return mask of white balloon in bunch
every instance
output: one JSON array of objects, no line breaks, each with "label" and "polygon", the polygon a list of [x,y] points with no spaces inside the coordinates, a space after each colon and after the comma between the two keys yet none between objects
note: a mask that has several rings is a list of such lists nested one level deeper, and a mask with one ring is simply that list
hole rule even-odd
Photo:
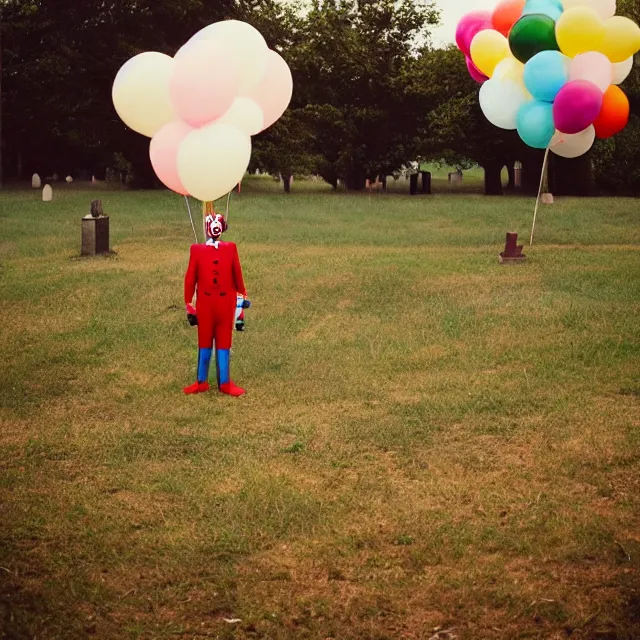
[{"label": "white balloon in bunch", "polygon": [[251,136],[258,134],[263,129],[264,121],[264,114],[261,108],[255,101],[245,97],[237,97],[231,107],[217,122],[223,124],[234,126],[244,132]]},{"label": "white balloon in bunch", "polygon": [[564,134],[557,131],[550,144],[551,151],[561,157],[573,159],[581,156],[589,151],[595,142],[596,132],[594,126],[592,125],[583,131],[576,134]]},{"label": "white balloon in bunch", "polygon": [[126,62],[119,71],[115,79],[112,90],[112,98],[116,111],[126,125],[140,134],[151,137],[165,125],[174,119],[175,115],[170,96],[169,86],[174,67],[174,60],[165,54],[154,52],[147,52],[138,55]]},{"label": "white balloon in bunch", "polygon": [[227,194],[241,180],[249,165],[252,147],[250,136],[235,127],[223,124],[213,123],[187,135],[179,147],[177,157],[177,168],[179,177],[187,192],[201,201],[213,201]]},{"label": "white balloon in bunch", "polygon": [[603,20],[607,20],[616,14],[617,6],[616,0],[563,0],[562,4],[565,11],[577,7],[587,7],[595,10]]},{"label": "white balloon in bunch", "polygon": [[498,127],[509,130],[515,130],[517,126],[517,115],[521,107],[532,98],[522,83],[517,80],[507,78],[503,79],[496,77],[484,83],[480,90],[480,105],[484,114],[491,123]]},{"label": "white balloon in bunch", "polygon": [[209,40],[222,44],[231,52],[238,67],[239,81],[239,95],[244,94],[261,80],[267,71],[268,57],[269,50],[266,41],[259,31],[247,23],[235,20],[229,20],[212,24],[195,34],[190,42],[200,40]]},{"label": "white balloon in bunch", "polygon": [[620,85],[625,81],[630,74],[633,68],[634,64],[634,58],[633,56],[628,59],[624,61],[619,63],[613,64],[613,80],[612,84]]}]

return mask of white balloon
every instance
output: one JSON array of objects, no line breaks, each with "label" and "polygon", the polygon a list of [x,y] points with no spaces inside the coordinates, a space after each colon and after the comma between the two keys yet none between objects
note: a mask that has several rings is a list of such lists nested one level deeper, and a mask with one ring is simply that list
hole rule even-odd
[{"label": "white balloon", "polygon": [[531,100],[531,96],[526,89],[520,82],[513,80],[491,79],[483,84],[480,90],[480,105],[484,114],[491,123],[498,127],[509,130],[517,130],[517,115],[522,105]]},{"label": "white balloon", "polygon": [[233,126],[251,136],[255,135],[262,131],[264,123],[264,114],[262,109],[255,101],[245,97],[237,97],[230,108],[217,122],[219,124],[225,124]]},{"label": "white balloon", "polygon": [[634,57],[632,56],[625,61],[619,63],[613,64],[613,80],[612,84],[619,85],[623,83],[627,78],[631,72],[633,68],[634,64]]},{"label": "white balloon", "polygon": [[230,125],[215,123],[189,133],[180,145],[177,157],[177,166],[180,179],[186,190],[197,199],[204,201],[213,201],[230,192],[241,180],[249,165],[252,147],[249,135]]},{"label": "white balloon", "polygon": [[562,4],[565,11],[575,7],[588,7],[595,10],[604,21],[612,17],[616,14],[617,6],[616,0],[563,0]]},{"label": "white balloon", "polygon": [[558,131],[557,130],[550,144],[551,151],[557,155],[566,158],[576,158],[583,155],[590,150],[594,143],[596,135],[595,127],[592,125],[578,134],[565,134]]},{"label": "white balloon", "polygon": [[269,49],[263,36],[259,31],[247,23],[235,20],[226,20],[209,25],[193,36],[192,41],[202,39],[220,42],[230,50],[237,64],[240,77],[240,94],[244,94],[261,81],[267,70]]},{"label": "white balloon", "polygon": [[175,119],[175,115],[170,98],[169,85],[174,66],[174,60],[169,56],[156,52],[147,52],[135,56],[123,65],[116,76],[112,90],[112,98],[116,111],[125,124],[135,131],[151,138],[164,126]]}]

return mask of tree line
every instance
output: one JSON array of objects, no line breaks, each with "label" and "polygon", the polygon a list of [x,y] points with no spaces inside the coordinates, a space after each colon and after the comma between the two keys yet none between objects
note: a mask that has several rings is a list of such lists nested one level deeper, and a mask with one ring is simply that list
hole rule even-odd
[{"label": "tree line", "polygon": [[[295,90],[291,108],[276,125],[254,139],[253,167],[288,176],[315,173],[334,186],[341,180],[349,189],[363,189],[366,180],[389,175],[412,160],[446,163],[463,169],[476,164],[485,169],[485,191],[490,194],[502,193],[501,171],[522,161],[525,189],[537,190],[543,154],[524,145],[515,132],[501,131],[485,120],[478,103],[478,86],[468,75],[463,56],[453,47],[436,49],[429,38],[440,17],[432,0],[311,0],[302,12],[294,4],[267,0],[6,0],[0,4],[2,60],[2,166],[5,177],[25,180],[31,173],[105,177],[109,172],[146,187],[156,183],[148,158],[148,140],[126,129],[117,116],[111,102],[111,85],[120,66],[137,52],[155,50],[172,55],[194,33],[207,24],[227,18],[246,20],[261,30],[270,47],[278,49],[288,61],[294,76]],[[640,194],[640,167],[635,157],[640,149],[640,67],[637,63],[624,88],[632,101],[632,120],[625,131],[612,140],[598,141],[591,153],[572,161],[553,156],[549,173],[550,189],[559,194],[594,194],[600,192]],[[638,0],[618,0],[618,13],[640,22]]]}]

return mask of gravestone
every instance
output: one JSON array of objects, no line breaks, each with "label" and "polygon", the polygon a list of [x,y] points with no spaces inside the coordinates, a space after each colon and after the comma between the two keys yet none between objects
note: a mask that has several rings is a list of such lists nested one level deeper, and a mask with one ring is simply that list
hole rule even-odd
[{"label": "gravestone", "polygon": [[431,172],[425,171],[421,171],[422,181],[422,194],[432,194],[432,176]]},{"label": "gravestone", "polygon": [[69,176],[66,177],[66,182],[68,183],[72,183],[73,181],[73,177],[69,175]]},{"label": "gravestone", "polygon": [[550,205],[554,204],[554,198],[553,194],[549,193],[543,193],[541,197],[541,202],[546,205]]},{"label": "gravestone", "polygon": [[499,260],[501,264],[515,264],[525,262],[528,258],[522,253],[523,249],[523,245],[517,245],[518,238],[518,234],[510,231],[506,236],[505,250],[499,254]]},{"label": "gravestone", "polygon": [[522,188],[522,181],[523,167],[522,163],[518,161],[514,165],[514,188]]},{"label": "gravestone", "polygon": [[45,202],[51,202],[53,198],[53,191],[51,186],[49,185],[45,185],[43,189],[42,196],[42,200]]},{"label": "gravestone", "polygon": [[42,188],[42,182],[40,177],[36,172],[32,177],[32,188],[38,189]]},{"label": "gravestone", "polygon": [[104,215],[102,203],[99,199],[91,202],[90,213],[82,219],[82,239],[81,256],[91,256],[109,253],[109,217]]},{"label": "gravestone", "polygon": [[410,175],[410,195],[417,195],[418,191],[418,177],[419,177],[417,173],[414,173]]}]

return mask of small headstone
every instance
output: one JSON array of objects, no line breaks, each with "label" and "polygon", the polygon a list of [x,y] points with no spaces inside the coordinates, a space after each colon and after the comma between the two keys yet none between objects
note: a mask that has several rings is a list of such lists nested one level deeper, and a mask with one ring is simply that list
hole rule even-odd
[{"label": "small headstone", "polygon": [[32,188],[37,189],[43,188],[42,187],[42,182],[40,177],[36,172],[32,177]]},{"label": "small headstone", "polygon": [[53,182],[54,181],[58,181],[59,179],[59,174],[56,172],[55,172],[52,177]]},{"label": "small headstone", "polygon": [[549,205],[550,205],[554,204],[554,198],[553,194],[549,193],[543,193],[541,198],[542,204]]},{"label": "small headstone", "polygon": [[109,217],[104,214],[102,200],[95,200],[91,202],[90,213],[82,219],[82,236],[81,255],[86,256],[90,256],[109,253]]},{"label": "small headstone", "polygon": [[69,175],[69,176],[66,177],[66,182],[68,183],[72,183],[73,181],[73,177]]},{"label": "small headstone", "polygon": [[522,252],[524,247],[522,245],[518,245],[518,234],[510,231],[506,236],[505,250],[499,254],[499,259],[501,264],[513,264],[525,262],[527,258]]},{"label": "small headstone", "polygon": [[42,198],[43,202],[48,202],[52,201],[53,197],[53,191],[51,186],[49,185],[45,185],[44,189],[43,187]]},{"label": "small headstone", "polygon": [[93,175],[92,178],[92,184],[96,184],[97,182],[95,175]]}]

